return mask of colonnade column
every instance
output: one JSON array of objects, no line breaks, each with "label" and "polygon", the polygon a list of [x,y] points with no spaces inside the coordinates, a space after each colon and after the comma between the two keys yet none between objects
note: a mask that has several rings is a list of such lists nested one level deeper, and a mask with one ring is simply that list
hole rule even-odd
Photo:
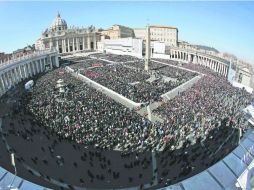
[{"label": "colonnade column", "polygon": [[85,37],[83,37],[82,40],[83,40],[82,43],[83,48],[81,49],[84,50],[85,48]]},{"label": "colonnade column", "polygon": [[226,67],[227,66],[223,65],[223,76],[227,75],[226,74]]},{"label": "colonnade column", "polygon": [[224,76],[227,77],[228,68],[227,64],[225,67],[225,71]]},{"label": "colonnade column", "polygon": [[46,58],[43,58],[42,61],[42,66],[44,72],[45,70],[45,68]]},{"label": "colonnade column", "polygon": [[30,64],[32,72],[32,76],[34,76],[36,73],[34,66],[34,61],[33,61],[31,62],[30,63]]},{"label": "colonnade column", "polygon": [[90,51],[91,49],[91,41],[90,36],[87,36],[87,47]]},{"label": "colonnade column", "polygon": [[7,71],[6,73],[8,82],[8,86],[11,86],[12,84],[11,74],[10,71]]},{"label": "colonnade column", "polygon": [[43,67],[42,63],[43,65],[42,60],[42,59],[39,60],[41,71],[42,73],[44,71]]},{"label": "colonnade column", "polygon": [[75,38],[73,36],[73,40],[71,41],[73,41],[72,50],[74,53],[76,51],[75,42]]},{"label": "colonnade column", "polygon": [[2,74],[0,77],[0,81],[2,85],[3,89],[4,93],[5,92],[7,87],[4,81],[3,76]]},{"label": "colonnade column", "polygon": [[23,69],[25,77],[26,79],[28,76],[27,63],[23,65]]},{"label": "colonnade column", "polygon": [[16,79],[17,79],[16,83],[19,83],[20,82],[20,78],[21,78],[18,71],[18,67],[16,67],[15,70]]},{"label": "colonnade column", "polygon": [[27,64],[27,67],[28,77],[31,77],[31,66],[29,61]]},{"label": "colonnade column", "polygon": [[19,67],[19,71],[21,78],[21,80],[25,78],[23,72],[22,73],[23,66],[21,64]]},{"label": "colonnade column", "polygon": [[68,48],[68,52],[70,52],[70,42],[68,37],[67,42]]},{"label": "colonnade column", "polygon": [[78,48],[76,48],[78,52],[80,50],[79,39],[80,38],[76,38],[76,46]]},{"label": "colonnade column", "polygon": [[17,68],[17,72],[19,76],[19,82],[22,81],[22,76],[20,70],[21,72],[21,69],[19,65]]},{"label": "colonnade column", "polygon": [[36,74],[40,73],[39,72],[38,68],[37,67],[37,60],[32,63],[34,63],[35,73]]},{"label": "colonnade column", "polygon": [[219,64],[216,60],[216,72],[220,71],[219,70]]},{"label": "colonnade column", "polygon": [[94,49],[96,50],[97,49],[97,45],[96,40],[97,42],[96,38],[96,34],[94,34],[94,39],[93,37],[94,45]]},{"label": "colonnade column", "polygon": [[209,68],[212,69],[212,60],[210,60],[209,64]]},{"label": "colonnade column", "polygon": [[222,68],[222,75],[225,76],[225,65],[223,63]]},{"label": "colonnade column", "polygon": [[36,68],[37,72],[37,74],[41,72],[38,64],[39,64],[39,60],[36,60],[35,63]]},{"label": "colonnade column", "polygon": [[16,82],[16,77],[13,69],[12,69],[8,72],[10,72],[11,82],[12,80],[12,84],[13,86]]},{"label": "colonnade column", "polygon": [[14,69],[14,73],[16,77],[16,83],[19,83],[20,81],[20,76],[18,71],[18,67],[17,67]]},{"label": "colonnade column", "polygon": [[212,59],[211,64],[211,69],[214,70],[214,61]]},{"label": "colonnade column", "polygon": [[32,71],[32,75],[33,77],[36,73],[34,65],[34,61],[33,61],[30,63],[31,65],[30,64]]},{"label": "colonnade column", "polygon": [[59,53],[59,42],[57,38],[56,43],[56,48]]},{"label": "colonnade column", "polygon": [[188,62],[191,62],[191,54],[188,54]]},{"label": "colonnade column", "polygon": [[6,73],[8,73],[8,77],[10,84],[10,86],[12,86],[14,82],[13,83],[13,79],[12,72],[10,70]]},{"label": "colonnade column", "polygon": [[6,72],[2,74],[4,85],[5,83],[5,85],[6,90],[9,86],[8,80],[7,77],[7,72]]},{"label": "colonnade column", "polygon": [[32,74],[30,62],[28,63],[27,64],[28,77],[31,77],[31,72]]}]

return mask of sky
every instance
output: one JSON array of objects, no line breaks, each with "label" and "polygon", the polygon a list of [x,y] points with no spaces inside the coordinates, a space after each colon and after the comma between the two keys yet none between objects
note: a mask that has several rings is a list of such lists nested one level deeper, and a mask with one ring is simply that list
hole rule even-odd
[{"label": "sky", "polygon": [[119,24],[131,27],[144,27],[148,24],[155,24],[173,26],[177,27],[179,32],[179,40],[187,41],[193,44],[206,45],[217,49],[222,52],[226,52],[234,54],[244,60],[254,64],[254,2],[238,2],[234,1],[230,2],[227,1],[223,2],[218,1],[210,2],[203,1],[179,2],[151,1],[147,2],[137,1],[58,1],[40,1],[20,2],[0,1],[0,52],[11,52],[26,45],[35,43],[45,29],[51,25],[51,24],[59,11],[62,18],[64,18],[69,26],[88,26],[93,25],[99,28],[108,28],[114,24]]}]

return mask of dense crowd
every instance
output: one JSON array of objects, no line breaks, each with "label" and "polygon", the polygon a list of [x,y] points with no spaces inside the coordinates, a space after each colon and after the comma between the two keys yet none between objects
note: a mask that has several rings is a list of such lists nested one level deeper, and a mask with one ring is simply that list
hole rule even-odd
[{"label": "dense crowd", "polygon": [[[173,62],[175,65],[171,66],[169,66],[173,64],[166,65],[166,64],[159,63],[154,61],[150,61],[149,65],[149,69],[153,71],[158,74],[162,75],[179,80],[179,81],[183,81],[185,82],[198,75],[196,74],[198,73],[188,71],[181,68],[176,67],[174,66],[177,65],[178,67],[177,63]],[[134,67],[135,68],[144,69],[144,61],[134,61],[136,62],[126,63],[125,65]]]},{"label": "dense crowd", "polygon": [[140,60],[141,59],[131,56],[127,55],[123,55],[109,54],[103,54],[99,53],[97,54],[93,54],[88,57],[91,57],[99,59],[104,59],[106,60],[120,63],[131,62]]},{"label": "dense crowd", "polygon": [[[164,102],[158,97],[163,93],[173,88],[183,82],[188,80],[197,75],[192,72],[154,62],[151,66],[153,71],[145,72],[139,61],[127,63],[125,56],[97,55],[120,64],[112,64],[108,62],[91,58],[84,58],[72,59],[78,63],[70,65],[74,70],[111,89],[129,98],[138,101],[158,101],[163,104],[153,111],[152,115],[164,119],[162,123],[153,123],[144,117],[116,102],[109,97],[86,84],[62,68],[49,72],[35,80],[35,85],[31,91],[24,93],[19,101],[3,101],[7,102],[15,102],[25,107],[26,112],[14,109],[17,114],[10,117],[10,121],[6,122],[7,114],[4,119],[5,129],[7,124],[12,125],[6,133],[0,134],[3,143],[7,141],[2,137],[14,139],[15,148],[19,146],[15,138],[23,138],[26,143],[38,144],[38,150],[20,156],[24,151],[17,150],[17,162],[21,163],[24,161],[40,171],[49,179],[56,177],[55,171],[61,166],[68,174],[58,174],[58,180],[70,184],[76,184],[84,186],[94,184],[107,184],[109,189],[113,183],[129,186],[139,184],[141,190],[147,181],[154,189],[155,173],[158,177],[158,185],[169,185],[191,176],[201,171],[215,163],[230,152],[235,147],[239,137],[238,129],[247,130],[242,109],[251,103],[254,94],[249,94],[243,89],[234,88],[225,78],[200,65],[185,64],[181,66],[206,74],[190,88],[169,101]],[[62,138],[79,143],[61,149]],[[178,83],[168,84],[159,77],[163,75],[170,78],[175,78]],[[46,139],[53,141],[48,144],[39,139]],[[151,149],[157,152],[153,158],[150,153]],[[121,150],[121,156],[117,155],[120,151],[102,151],[104,150]],[[157,168],[153,168],[153,159],[156,160]],[[57,86],[59,79],[62,79],[62,86]],[[156,80],[149,81],[152,74]],[[21,119],[15,125],[14,119]],[[173,62],[173,65],[180,66],[181,64]],[[36,121],[30,118],[31,113]],[[19,95],[13,94],[13,98]],[[31,121],[31,125],[25,125]],[[25,115],[17,116],[21,113]],[[23,149],[25,145],[20,145]],[[75,155],[70,153],[75,151]]]},{"label": "dense crowd", "polygon": [[[156,62],[152,62],[151,67],[152,68],[151,72],[144,71],[143,60],[138,60],[137,58],[133,58],[130,60],[136,60],[128,62],[128,59],[130,56],[95,54],[88,57],[70,58],[75,64],[69,66],[76,71],[97,82],[105,86],[130,99],[135,102],[142,103],[157,101],[161,100],[161,95],[168,92],[173,89],[197,75],[196,73],[169,66]],[[99,59],[103,57],[103,60]],[[111,61],[107,62],[106,60]]]},{"label": "dense crowd", "polygon": [[95,59],[83,58],[84,59],[80,59],[73,61],[73,60],[71,61],[75,63],[76,64],[71,64],[70,67],[76,71],[81,70],[79,71],[83,70],[87,70],[95,67],[102,67],[107,65],[110,64],[110,63],[100,60],[99,61]]},{"label": "dense crowd", "polygon": [[[195,143],[198,137],[204,138],[210,131],[221,125],[223,121],[227,121],[226,125],[246,130],[243,116],[242,109],[251,102],[252,96],[245,91],[235,88],[222,77],[211,71],[201,66],[189,64],[188,68],[198,71],[203,71],[207,74],[191,88],[158,107],[153,113],[163,119],[164,123],[152,123],[148,120],[139,116],[135,111],[130,110],[115,102],[109,97],[83,83],[64,71],[64,75],[60,69],[59,69],[45,75],[36,82],[29,105],[29,110],[47,126],[49,126],[59,134],[83,144],[101,147],[108,149],[131,150],[149,149],[158,150],[162,150],[166,147],[176,148],[182,146],[183,142],[187,139]],[[141,102],[162,101],[160,95],[174,88],[197,74],[193,72],[189,72],[173,67],[169,67],[159,63],[154,62],[157,69],[153,74],[157,76],[156,80],[148,81],[150,77],[150,73],[138,68],[134,69],[121,64],[106,64],[80,73],[136,102]],[[178,77],[177,82],[164,82],[160,77],[157,71],[167,74],[174,77],[183,76],[181,82]],[[58,79],[63,79],[66,85],[65,93],[59,93],[55,86]],[[76,69],[80,69],[84,63],[78,63],[71,66]],[[135,68],[135,63],[130,66]]]},{"label": "dense crowd", "polygon": [[[29,110],[40,122],[49,127],[61,135],[82,144],[96,146],[108,149],[133,150],[150,148],[156,146],[157,139],[153,138],[155,134],[154,124],[146,119],[141,117],[135,112],[124,107],[110,98],[91,88],[69,74],[60,72],[59,69],[43,76],[42,78],[38,79],[34,88],[27,106]],[[60,79],[62,79],[66,85],[65,93],[61,94],[56,87],[56,82]]]},{"label": "dense crowd", "polygon": [[[135,102],[151,102],[160,100],[160,96],[176,87],[183,82],[178,80],[174,81],[164,81],[160,75],[156,75],[150,82],[150,77],[151,77],[149,73],[141,70],[140,69],[136,70],[120,65],[112,65],[108,66],[99,68],[95,68],[88,72],[83,72],[84,75],[105,86],[130,99]],[[93,74],[91,78],[91,73]]]},{"label": "dense crowd", "polygon": [[[244,117],[243,108],[247,107],[251,102],[253,95],[249,94],[243,89],[239,89],[235,88],[223,77],[218,76],[217,74],[210,71],[202,66],[198,65],[189,64],[188,67],[197,71],[203,71],[207,74],[196,83],[193,87],[171,100],[167,102],[153,112],[162,116],[160,117],[166,118],[165,123],[170,126],[179,128],[182,131],[192,131],[194,137],[202,135],[206,136],[209,132],[211,130],[221,125],[222,121],[226,119],[229,123],[236,128],[242,128],[244,133],[246,130],[246,125]],[[182,133],[183,138],[187,137]]]}]

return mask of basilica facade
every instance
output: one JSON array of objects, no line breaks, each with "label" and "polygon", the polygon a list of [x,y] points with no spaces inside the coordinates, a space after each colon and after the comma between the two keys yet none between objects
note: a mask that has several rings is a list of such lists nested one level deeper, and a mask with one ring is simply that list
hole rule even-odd
[{"label": "basilica facade", "polygon": [[61,17],[59,12],[57,16],[54,20],[51,26],[44,31],[41,36],[36,42],[35,47],[38,50],[44,50],[49,49],[56,48],[60,54],[79,52],[87,50],[93,50],[97,49],[97,42],[100,41],[100,33],[96,30],[94,26],[91,26],[86,28],[68,27],[67,22],[63,19]]}]

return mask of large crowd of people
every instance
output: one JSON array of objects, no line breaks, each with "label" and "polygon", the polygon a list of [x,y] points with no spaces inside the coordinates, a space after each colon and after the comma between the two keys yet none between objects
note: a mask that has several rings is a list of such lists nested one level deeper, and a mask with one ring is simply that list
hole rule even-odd
[{"label": "large crowd of people", "polygon": [[[174,81],[163,81],[161,76],[156,76],[152,81],[148,81],[151,76],[149,73],[141,70],[140,69],[136,70],[126,67],[122,65],[111,65],[105,67],[95,68],[89,71],[83,73],[84,75],[105,86],[130,99],[135,102],[141,103],[157,101],[160,100],[160,96],[176,87],[183,82],[178,80]],[[91,75],[92,72],[92,77]]]},{"label": "large crowd of people", "polygon": [[103,59],[114,62],[121,63],[131,62],[135,61],[139,61],[141,59],[132,56],[126,55],[120,55],[112,54],[108,54],[96,53],[98,54],[93,54],[88,57],[90,57],[99,59]]},{"label": "large crowd of people", "polygon": [[[44,125],[49,126],[59,134],[83,144],[102,147],[106,149],[116,149],[128,151],[148,149],[153,150],[162,150],[166,147],[176,148],[182,146],[182,143],[187,139],[195,142],[198,137],[205,137],[212,130],[226,120],[233,126],[237,128],[242,127],[245,132],[244,118],[241,110],[251,101],[251,97],[246,91],[237,89],[233,87],[222,77],[204,68],[206,75],[191,88],[183,93],[154,110],[153,113],[164,119],[164,123],[152,123],[148,120],[140,116],[134,111],[126,108],[105,95],[88,86],[65,71],[63,72],[59,69],[46,74],[36,82],[28,108]],[[110,64],[105,66],[93,68],[92,70],[86,70],[82,74],[111,89],[137,102],[149,102],[151,98],[154,101],[161,101],[160,95],[176,87],[179,83],[165,83],[161,84],[160,80],[156,80],[152,82],[146,82],[150,77],[149,73],[139,69],[134,70],[119,64],[115,65]],[[166,75],[168,71],[176,74],[181,69],[173,67],[165,67],[157,62],[157,68],[163,67],[162,72]],[[56,85],[59,79],[63,80],[65,84],[65,92],[61,93],[57,90]],[[185,81],[197,73],[190,73],[184,80]],[[80,70],[75,64],[71,66]],[[181,76],[188,72],[182,71]],[[200,65],[198,70],[202,70]]]},{"label": "large crowd of people", "polygon": [[[140,184],[140,190],[149,181],[151,188],[155,182],[155,173],[158,177],[158,186],[171,184],[191,176],[196,173],[201,171],[215,163],[228,153],[237,145],[239,136],[238,130],[245,132],[247,128],[242,109],[251,103],[254,95],[248,93],[243,89],[234,88],[225,78],[202,66],[189,63],[185,64],[173,63],[173,65],[182,66],[188,69],[204,73],[203,77],[189,89],[179,94],[174,98],[165,102],[159,98],[161,94],[196,76],[196,73],[158,63],[152,62],[152,71],[144,71],[141,65],[142,60],[127,63],[128,57],[96,54],[98,58],[108,59],[119,64],[115,64],[89,57],[75,59],[75,64],[69,65],[74,70],[111,89],[137,102],[147,102],[156,101],[160,102],[160,106],[152,111],[152,115],[160,117],[164,122],[152,122],[140,115],[134,110],[129,109],[77,78],[71,73],[63,68],[53,70],[35,79],[35,85],[32,90],[22,94],[19,101],[5,101],[0,103],[13,102],[23,108],[25,112],[18,110],[14,111],[16,115],[10,115],[10,122],[6,122],[8,114],[0,113],[4,115],[4,122],[10,124],[10,128],[5,134],[0,134],[2,138],[14,135],[18,138],[23,138],[26,143],[40,144],[38,152],[22,155],[17,160],[21,163],[31,161],[33,167],[41,169],[50,166],[62,167],[68,170],[81,172],[72,177],[70,184],[77,183],[82,186],[98,183],[107,184],[110,189],[110,183],[116,183],[131,186],[130,184]],[[63,139],[75,144],[68,146],[68,150],[74,148],[69,152],[78,152],[80,156],[68,155],[65,148],[59,151]],[[168,84],[161,79],[161,75],[176,79],[176,83]],[[52,140],[51,144],[46,145],[35,142],[35,138]],[[54,170],[46,169],[43,177],[54,177]],[[70,181],[66,173],[56,180],[62,182]],[[23,152],[17,150],[18,144],[14,148],[18,155]],[[157,168],[152,168],[154,160],[156,160]],[[156,79],[149,83],[152,74]],[[87,171],[79,177],[85,167]],[[14,123],[15,118],[19,119],[18,124]],[[151,151],[156,153],[152,159]],[[25,126],[27,122],[31,122],[30,126]],[[62,156],[54,154],[60,151]],[[85,166],[81,170],[78,166]],[[43,155],[41,159],[37,154]],[[121,151],[121,156],[117,155]],[[54,164],[55,156],[57,160]],[[121,170],[117,164],[121,165]],[[13,98],[19,95],[13,95]],[[106,155],[108,151],[110,155]]]},{"label": "large crowd of people", "polygon": [[[210,71],[202,66],[198,65],[189,64],[188,67],[197,71],[205,71],[206,75],[196,83],[193,87],[171,100],[167,102],[153,112],[162,116],[160,117],[166,118],[165,123],[170,126],[180,128],[181,130],[188,131],[192,130],[196,138],[202,134],[208,135],[209,131],[221,124],[223,120],[227,119],[227,121],[232,123],[235,128],[242,128],[244,133],[246,130],[246,122],[244,118],[244,114],[242,110],[250,104],[253,96],[245,91],[244,89],[238,89],[232,86],[225,78],[218,75],[210,70]],[[186,138],[185,134],[182,138]]]},{"label": "large crowd of people", "polygon": [[[155,135],[155,125],[146,119],[141,117],[135,112],[115,102],[109,97],[93,89],[79,80],[75,78],[70,74],[61,71],[58,69],[49,73],[37,80],[29,101],[27,105],[28,110],[42,123],[57,132],[58,134],[82,144],[102,147],[106,149],[116,149],[125,150],[146,149],[156,146],[156,142],[157,140],[152,137]],[[62,79],[66,85],[64,93],[60,93],[56,87],[58,79]]]},{"label": "large crowd of people", "polygon": [[[161,95],[168,92],[173,89],[197,75],[195,72],[191,72],[181,69],[154,62],[151,65],[152,68],[150,72],[144,71],[143,60],[139,60],[136,58],[130,60],[136,60],[130,62],[126,61],[131,56],[126,56],[128,57],[117,55],[112,55],[94,54],[90,56],[94,58],[86,57],[82,58],[82,57],[70,59],[76,64],[70,65],[71,68],[89,78],[126,97],[135,102],[140,103],[144,103],[158,101],[161,99]],[[99,60],[102,56],[103,60]],[[121,58],[125,57],[125,59]],[[111,62],[107,62],[107,60]]]}]

